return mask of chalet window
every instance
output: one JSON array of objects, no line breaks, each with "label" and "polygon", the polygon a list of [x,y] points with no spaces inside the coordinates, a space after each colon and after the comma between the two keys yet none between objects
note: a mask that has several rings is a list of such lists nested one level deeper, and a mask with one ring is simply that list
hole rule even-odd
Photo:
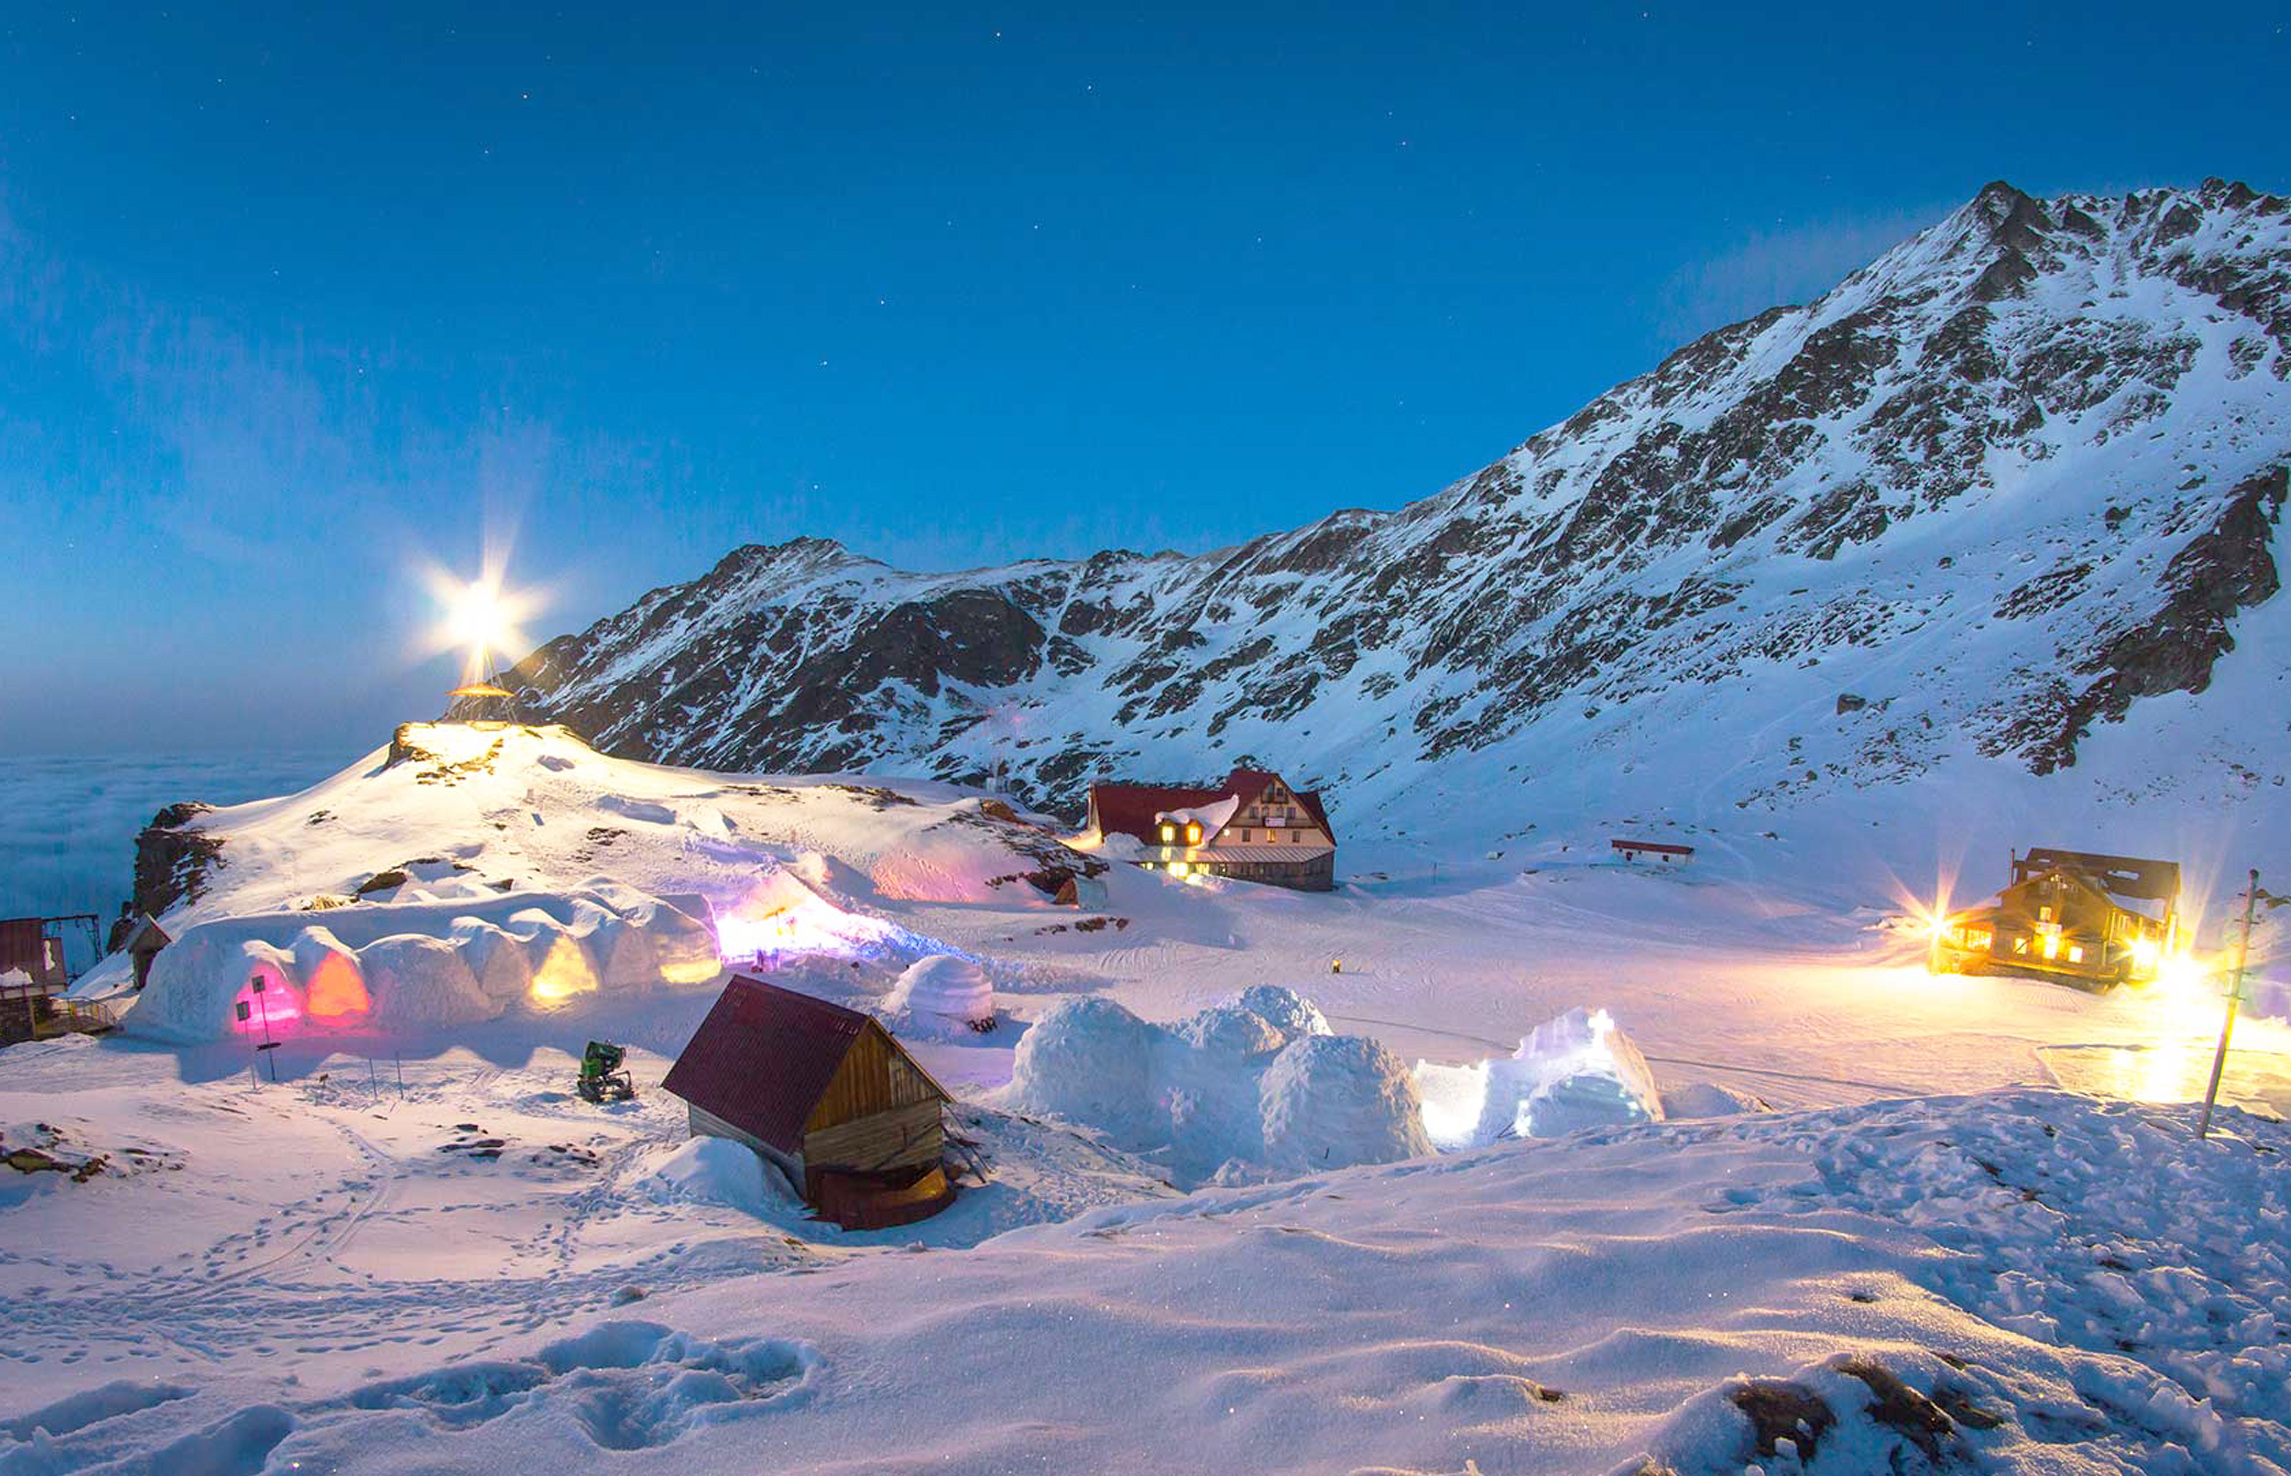
[{"label": "chalet window", "polygon": [[1201,843],[1203,834],[1202,826],[1197,823],[1189,823],[1187,827],[1187,844],[1196,846]]},{"label": "chalet window", "polygon": [[1175,826],[1170,823],[1162,823],[1159,828],[1160,839],[1164,844],[1173,843],[1175,836]]}]

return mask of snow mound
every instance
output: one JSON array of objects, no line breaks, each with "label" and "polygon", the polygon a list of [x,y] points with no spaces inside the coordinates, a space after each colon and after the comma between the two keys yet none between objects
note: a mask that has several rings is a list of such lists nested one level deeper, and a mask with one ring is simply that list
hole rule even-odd
[{"label": "snow mound", "polygon": [[130,1033],[185,1043],[225,1038],[235,1032],[269,1037],[415,1028],[482,1022],[514,1008],[553,1009],[590,994],[712,984],[722,973],[707,923],[628,887],[606,884],[579,893],[490,893],[482,900],[361,904],[317,913],[295,911],[222,918],[191,927],[155,958],[147,988],[135,998],[123,1024]]},{"label": "snow mound", "polygon": [[1414,1083],[1403,1063],[1383,1045],[1366,1037],[1319,1035],[1302,1037],[1281,1050],[1267,1070],[1260,1085],[1265,1158],[1275,1166],[1301,1171],[1358,1163],[1376,1163],[1427,1155],[1432,1151]]},{"label": "snow mound", "polygon": [[804,1209],[777,1171],[767,1171],[763,1158],[743,1144],[725,1138],[696,1136],[664,1153],[653,1153],[640,1163],[635,1191],[657,1204],[696,1203],[718,1205],[772,1221],[803,1217]]},{"label": "snow mound", "polygon": [[1178,1036],[1209,1060],[1221,1065],[1243,1065],[1252,1058],[1277,1053],[1288,1041],[1283,1032],[1263,1016],[1237,1003],[1209,1007],[1175,1027]]},{"label": "snow mound", "polygon": [[1433,1142],[1445,1151],[1516,1137],[1554,1137],[1584,1129],[1663,1120],[1663,1100],[1643,1055],[1605,1011],[1577,1008],[1540,1026],[1526,1036],[1512,1056],[1458,1067],[1419,1061],[1412,1076],[1424,1105],[1424,1125]]},{"label": "snow mound", "polygon": [[1431,1152],[1414,1084],[1402,1062],[1370,1039],[1329,1035],[1318,1011],[1288,990],[1266,989],[1249,992],[1293,1031],[1236,1001],[1215,1005],[1169,1028],[1146,1021],[1109,999],[1070,1000],[1048,1011],[1019,1042],[1004,1103],[1014,1110],[1053,1115],[1098,1128],[1124,1148],[1164,1164],[1185,1180],[1246,1180],[1265,1168],[1296,1171],[1393,1160]]},{"label": "snow mound", "polygon": [[1280,986],[1258,985],[1244,990],[1235,1001],[1238,1006],[1261,1017],[1279,1032],[1284,1043],[1309,1035],[1331,1035],[1333,1031],[1326,1017],[1318,1007],[1295,991]]},{"label": "snow mound", "polygon": [[1167,1114],[1154,1089],[1165,1059],[1183,1046],[1167,1029],[1144,1020],[1111,999],[1084,998],[1063,1002],[1044,1013],[1021,1038],[1015,1050],[1007,1101],[1014,1110],[1057,1116],[1102,1129],[1127,1144],[1152,1141],[1158,1125],[1166,1139]]},{"label": "snow mound", "polygon": [[975,960],[952,954],[932,954],[917,961],[902,972],[882,1001],[885,1011],[906,1014],[912,1022],[925,1028],[972,1028],[992,1024],[996,1017],[992,984],[982,967]]}]

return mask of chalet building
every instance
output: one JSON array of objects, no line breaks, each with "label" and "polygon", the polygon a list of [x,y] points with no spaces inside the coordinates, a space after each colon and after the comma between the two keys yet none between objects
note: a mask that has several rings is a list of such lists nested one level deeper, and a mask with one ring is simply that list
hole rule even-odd
[{"label": "chalet building", "polygon": [[81,920],[76,918],[25,918],[0,920],[0,1046],[71,1032],[100,1033],[117,1024],[112,1012],[104,1005],[73,1001],[64,992],[72,981],[61,940],[51,932],[51,925]]},{"label": "chalet building", "polygon": [[822,1000],[744,976],[733,978],[668,1073],[662,1087],[687,1103],[691,1133],[727,1138],[748,1146],[781,1174],[820,1215],[851,1230],[908,1224],[936,1213],[956,1197],[943,1163],[946,1143],[941,1110],[951,1098],[875,1019]]},{"label": "chalet building", "polygon": [[1088,797],[1088,825],[1101,837],[1128,835],[1144,846],[1138,863],[1179,876],[1201,873],[1307,890],[1333,889],[1335,845],[1332,828],[1317,793],[1294,790],[1275,772],[1236,768],[1219,787],[1195,788],[1119,783],[1093,784]]},{"label": "chalet building", "polygon": [[61,939],[49,935],[46,918],[0,919],[0,973],[22,973],[27,984],[49,990],[60,990],[69,983]]},{"label": "chalet building", "polygon": [[1692,859],[1695,848],[1686,845],[1621,838],[1613,838],[1610,846],[1625,862],[1635,863],[1643,859],[1650,859],[1663,864],[1682,864]]}]

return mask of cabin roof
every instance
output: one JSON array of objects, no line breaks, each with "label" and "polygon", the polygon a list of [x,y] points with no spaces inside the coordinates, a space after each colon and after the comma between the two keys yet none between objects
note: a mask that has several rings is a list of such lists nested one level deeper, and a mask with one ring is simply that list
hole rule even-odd
[{"label": "cabin roof", "polygon": [[[1142,784],[1123,781],[1098,783],[1090,786],[1094,812],[1101,833],[1124,833],[1152,842],[1158,816],[1175,811],[1203,809],[1229,797],[1236,800],[1235,810],[1255,799],[1280,776],[1271,771],[1236,768],[1221,785],[1209,788]],[[1333,842],[1334,835],[1317,792],[1289,787],[1298,804]]]},{"label": "cabin roof", "polygon": [[167,946],[173,941],[171,936],[149,913],[143,913],[139,918],[123,946],[124,950],[131,954],[143,951],[155,952]]},{"label": "cabin roof", "polygon": [[[739,975],[729,983],[663,1080],[663,1089],[784,1153],[800,1152],[806,1123],[854,1043],[869,1030],[882,1028],[870,1017],[823,1000]],[[886,1031],[885,1040],[943,1100],[947,1094]]]},{"label": "cabin roof", "polygon": [[1694,847],[1681,844],[1620,838],[1613,838],[1610,843],[1612,848],[1618,851],[1643,851],[1653,853],[1689,856],[1694,854]]}]

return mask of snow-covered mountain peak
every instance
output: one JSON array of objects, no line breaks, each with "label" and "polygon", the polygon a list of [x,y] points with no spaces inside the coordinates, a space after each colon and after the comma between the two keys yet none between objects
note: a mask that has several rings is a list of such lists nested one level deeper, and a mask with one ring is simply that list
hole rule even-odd
[{"label": "snow-covered mountain peak", "polygon": [[[2272,547],[2291,453],[2291,212],[2283,198],[2214,179],[2196,188],[2036,199],[2000,181],[1804,307],[1779,307],[1703,336],[1472,476],[1393,512],[1351,511],[1196,557],[1115,553],[952,574],[905,574],[812,539],[753,551],[540,650],[517,670],[521,702],[621,753],[732,767],[999,775],[1030,802],[1071,813],[1094,774],[1185,780],[1254,760],[1331,791],[1341,824],[1390,829],[1434,812],[1499,833],[1534,813],[1639,793],[1659,807],[1771,810],[1837,791],[1995,761],[2037,776],[2070,766],[2141,701],[2206,690],[2244,623],[2280,621]],[[2175,781],[2216,789],[2238,771],[2272,777],[2274,745],[2206,703]],[[2254,647],[2239,681],[2267,691],[2282,675],[2272,644]]]}]

